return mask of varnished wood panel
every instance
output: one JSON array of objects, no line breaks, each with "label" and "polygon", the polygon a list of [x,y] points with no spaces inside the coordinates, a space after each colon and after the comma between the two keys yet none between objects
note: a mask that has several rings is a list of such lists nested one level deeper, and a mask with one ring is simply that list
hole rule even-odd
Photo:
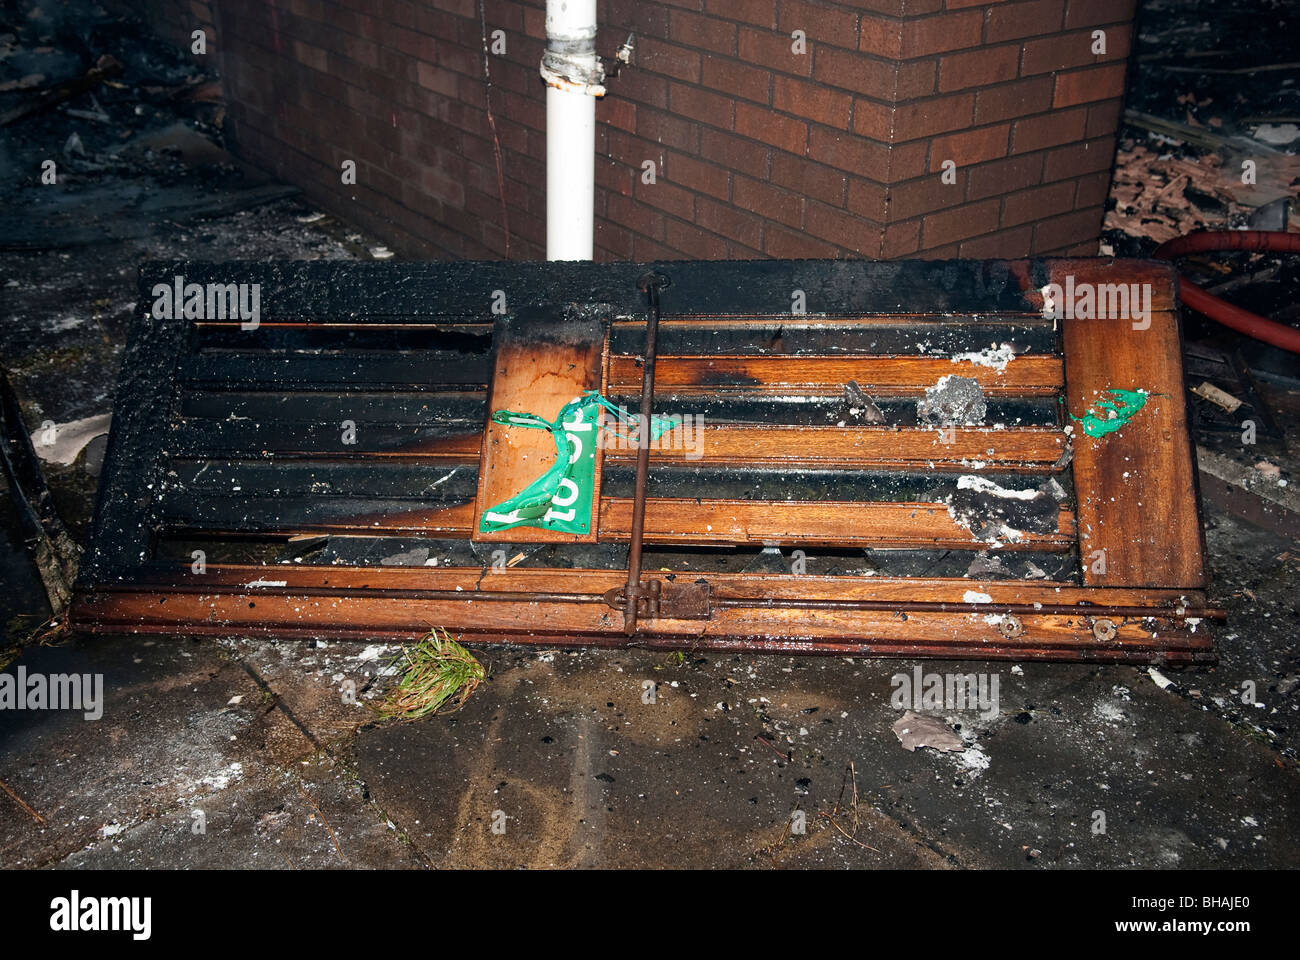
[{"label": "varnished wood panel", "polygon": [[[1039,472],[1052,466],[1064,453],[1066,436],[1062,431],[1042,428],[999,430],[963,427],[944,430],[915,428],[705,424],[695,432],[686,427],[682,441],[651,450],[651,462],[747,465],[875,470],[892,469],[960,470],[964,472],[1015,467]],[[605,453],[609,461],[635,461],[636,449],[612,448]]]},{"label": "varnished wood panel", "polygon": [[[779,395],[790,393],[809,396],[841,395],[847,382],[854,381],[868,394],[878,393],[894,396],[922,396],[943,377],[953,375],[976,379],[985,393],[994,396],[1045,396],[1058,391],[1062,383],[1062,363],[1060,357],[1027,355],[1013,358],[1003,370],[965,360],[914,356],[663,356],[657,359],[656,394],[705,395],[724,393]],[[615,355],[610,358],[609,390],[619,396],[640,392],[640,368],[634,355]]]},{"label": "varnished wood panel", "polygon": [[[605,335],[599,316],[566,316],[561,307],[547,307],[500,318],[496,326],[493,374],[488,411],[508,410],[531,413],[553,421],[564,406],[589,390],[601,390]],[[479,486],[472,538],[479,541],[534,542],[590,542],[596,540],[599,510],[594,509],[589,533],[577,535],[542,528],[522,526],[498,532],[481,532],[478,521],[483,512],[521,492],[551,467],[556,458],[555,440],[544,430],[487,423],[480,462]],[[602,459],[601,446],[596,444],[594,504],[598,502]],[[594,443],[599,428],[593,428],[592,437]]]},{"label": "varnished wood panel", "polygon": [[[1202,538],[1186,413],[1177,315],[1153,309],[1147,327],[1137,330],[1132,316],[1062,320],[1066,359],[1066,409],[1072,418],[1083,418],[1089,410],[1104,413],[1097,405],[1111,388],[1147,392],[1146,405],[1120,430],[1097,438],[1086,435],[1079,420],[1073,420],[1073,463],[1080,548],[1085,583],[1104,585],[1199,588],[1205,585]],[[1151,283],[1153,303],[1167,302],[1174,272],[1162,264],[1129,263],[1114,271],[1102,272],[1086,267],[1059,265],[1053,270],[1053,281],[1064,286],[1066,269],[1075,269],[1076,282]],[[1104,574],[1094,553],[1104,551]]]},{"label": "varnished wood panel", "polygon": [[[987,580],[971,578],[900,578],[716,572],[707,575],[719,598],[747,599],[757,602],[816,599],[865,600],[906,603],[1081,605],[1081,613],[1088,607],[1146,606],[1154,610],[1184,607],[1193,611],[1206,600],[1201,591],[1082,586],[1052,581]],[[290,593],[338,587],[345,578],[351,590],[408,592],[488,590],[514,592],[561,590],[598,595],[625,583],[621,570],[566,569],[559,584],[551,568],[416,567],[384,567],[281,566],[272,571],[258,564],[209,564],[202,574],[195,574],[187,562],[171,569],[158,567],[141,576],[137,584],[164,592],[177,587],[206,590],[247,588],[256,581],[265,584],[255,592]],[[668,576],[673,570],[655,570],[653,576]],[[695,576],[687,570],[676,575]],[[972,592],[981,598],[971,601]]]},{"label": "varnished wood panel", "polygon": [[[644,533],[647,542],[692,544],[860,546],[986,550],[989,546],[951,519],[946,504],[939,502],[870,502],[699,500],[651,497],[647,499]],[[281,534],[408,535],[427,537],[469,537],[478,514],[470,503],[425,507],[392,501],[382,510],[373,510],[378,505],[339,498],[285,497],[247,504],[237,515],[226,498],[204,497],[185,502],[183,514],[190,519],[175,528],[230,533],[273,532]],[[1075,528],[1074,514],[1061,508],[1056,532],[1022,532],[1019,540],[1004,540],[999,550],[1060,550],[1072,545]],[[630,537],[633,499],[605,497],[599,504],[601,542],[626,542]],[[515,528],[496,540],[515,543],[527,542],[531,528]]]},{"label": "varnished wood panel", "polygon": [[[895,657],[928,648],[930,656],[1027,657],[1046,654],[1073,659],[1160,659],[1181,663],[1203,658],[1209,653],[1209,639],[1187,627],[1160,620],[1121,622],[1112,641],[1098,641],[1083,615],[1050,614],[1022,616],[1023,633],[1011,639],[999,632],[995,619],[972,612],[895,614],[883,611],[799,610],[729,608],[717,610],[709,622],[661,619],[645,622],[637,642],[644,643],[658,637],[664,646],[701,649],[765,638],[773,643],[772,652],[853,652]],[[621,614],[603,604],[529,601],[426,600],[370,596],[335,597],[246,594],[154,593],[125,592],[84,596],[82,614],[96,619],[101,629],[119,632],[164,632],[193,623],[191,631],[219,635],[300,632],[310,637],[390,637],[404,639],[423,634],[433,625],[456,624],[466,640],[487,639],[556,644],[624,641]]]}]

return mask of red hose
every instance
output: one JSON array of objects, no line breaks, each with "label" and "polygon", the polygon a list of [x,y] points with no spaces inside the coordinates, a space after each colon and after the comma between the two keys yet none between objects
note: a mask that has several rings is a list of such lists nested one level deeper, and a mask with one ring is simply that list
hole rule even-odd
[{"label": "red hose", "polygon": [[[1180,298],[1185,305],[1236,331],[1294,353],[1300,353],[1300,330],[1279,322],[1269,320],[1227,302],[1207,292],[1185,277],[1180,277]],[[1242,250],[1287,253],[1300,253],[1300,235],[1280,231],[1200,231],[1168,241],[1154,251],[1153,258],[1171,260],[1189,253],[1209,251]]]}]

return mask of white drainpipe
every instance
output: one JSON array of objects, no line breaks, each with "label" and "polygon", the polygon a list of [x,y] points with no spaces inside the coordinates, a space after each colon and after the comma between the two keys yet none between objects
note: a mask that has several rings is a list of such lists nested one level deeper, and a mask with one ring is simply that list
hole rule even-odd
[{"label": "white drainpipe", "polygon": [[604,69],[595,51],[596,21],[596,0],[547,0],[546,19],[547,48],[542,58],[541,74],[547,85],[547,260],[591,260],[593,252],[594,196],[595,98],[604,95]]}]

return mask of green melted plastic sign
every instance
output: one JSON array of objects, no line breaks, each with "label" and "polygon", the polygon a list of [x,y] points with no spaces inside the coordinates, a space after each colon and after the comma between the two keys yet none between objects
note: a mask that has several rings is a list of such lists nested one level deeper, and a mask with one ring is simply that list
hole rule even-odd
[{"label": "green melted plastic sign", "polygon": [[[481,532],[494,532],[524,526],[553,530],[573,534],[586,534],[590,529],[594,493],[595,457],[600,428],[635,443],[637,419],[611,403],[594,390],[564,405],[553,422],[535,414],[500,410],[493,413],[491,422],[507,426],[548,430],[556,445],[556,460],[544,474],[519,493],[484,512],[480,521]],[[679,420],[672,417],[653,417],[651,421],[651,440],[656,439],[679,424]],[[601,407],[630,428],[631,434],[620,434],[610,426],[598,423]]]},{"label": "green melted plastic sign", "polygon": [[1100,415],[1090,410],[1083,418],[1071,416],[1072,420],[1081,423],[1083,432],[1091,437],[1098,438],[1115,432],[1123,428],[1146,404],[1149,395],[1144,391],[1132,391],[1120,389],[1111,389],[1103,392],[1111,398],[1098,401],[1097,406],[1106,413]]}]

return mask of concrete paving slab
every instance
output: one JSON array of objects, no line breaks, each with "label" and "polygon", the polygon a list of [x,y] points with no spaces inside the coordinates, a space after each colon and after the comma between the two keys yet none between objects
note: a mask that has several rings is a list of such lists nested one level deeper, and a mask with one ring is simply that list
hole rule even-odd
[{"label": "concrete paving slab", "polygon": [[296,769],[261,770],[258,777],[193,799],[189,804],[140,823],[68,856],[59,866],[80,869],[313,869],[402,868],[422,866],[420,856],[363,796],[364,788],[340,764],[320,756]]},{"label": "concrete paving slab", "polygon": [[[1135,667],[1029,664],[1015,674],[1009,664],[927,662],[925,672],[998,674],[1002,709],[992,720],[972,711],[945,714],[969,742],[965,753],[906,752],[890,729],[902,712],[891,704],[891,675],[912,665],[875,661],[733,658],[668,667],[662,654],[556,653],[500,659],[495,675],[461,714],[413,724],[362,728],[356,742],[357,771],[380,803],[436,866],[934,866],[1296,866],[1300,817],[1295,766],[1200,705],[1161,689]],[[849,761],[858,775],[860,839],[879,851],[866,850],[839,836],[820,814],[834,810]],[[787,817],[796,806],[808,812],[808,834],[788,837],[777,851],[759,853],[781,837]],[[641,702],[646,680],[656,684],[654,704]]]},{"label": "concrete paving slab", "polygon": [[[699,663],[670,668],[662,654],[557,653],[511,655],[461,713],[429,721],[362,728],[356,740],[356,768],[376,799],[437,867],[730,867],[778,865],[810,867],[937,866],[943,858],[889,820],[860,805],[858,840],[872,851],[842,836],[818,813],[833,811],[846,758],[834,745],[843,691],[803,687],[798,680],[825,676],[816,663],[804,662],[793,693],[787,688],[770,718],[752,693],[788,682],[789,661]],[[806,813],[806,832],[781,838],[795,809]],[[837,821],[847,826],[852,816],[844,811]],[[645,686],[655,683],[653,704]]]},{"label": "concrete paving slab", "polygon": [[375,807],[345,765],[318,750],[316,741],[278,705],[278,697],[220,643],[140,638],[80,639],[59,647],[29,647],[6,671],[11,675],[86,674],[102,678],[102,717],[86,720],[85,710],[6,710],[0,713],[0,778],[45,821],[39,823],[8,796],[0,796],[0,866],[243,866],[298,867],[413,865],[419,860]]},{"label": "concrete paving slab", "polygon": [[[238,749],[238,737],[253,721],[259,693],[255,685],[213,645],[189,642],[124,640],[74,642],[55,647],[31,646],[6,671],[14,676],[21,667],[31,674],[85,674],[102,677],[103,716],[87,721],[84,710],[6,710],[0,713],[0,777],[47,821],[41,830],[6,797],[0,797],[0,862],[12,866],[52,863],[109,833],[176,808],[213,786],[242,780],[245,758]],[[229,705],[233,697],[242,697],[246,705]]]}]

